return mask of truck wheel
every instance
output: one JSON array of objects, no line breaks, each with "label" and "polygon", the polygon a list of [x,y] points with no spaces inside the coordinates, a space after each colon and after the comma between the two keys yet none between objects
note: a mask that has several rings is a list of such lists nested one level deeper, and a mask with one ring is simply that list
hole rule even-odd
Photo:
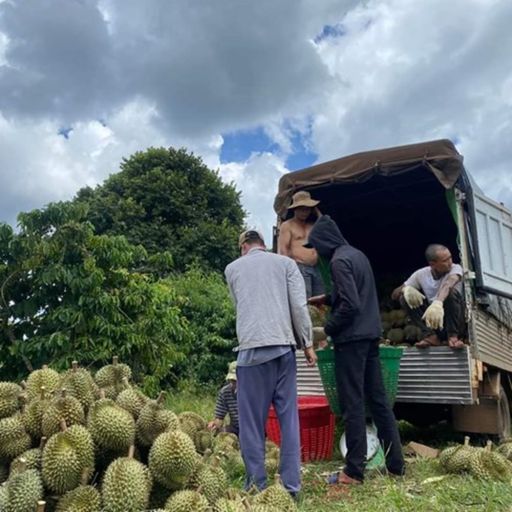
[{"label": "truck wheel", "polygon": [[499,432],[498,436],[500,441],[504,440],[511,437],[511,415],[510,410],[509,399],[502,385],[500,388],[500,394],[498,408],[498,412]]}]

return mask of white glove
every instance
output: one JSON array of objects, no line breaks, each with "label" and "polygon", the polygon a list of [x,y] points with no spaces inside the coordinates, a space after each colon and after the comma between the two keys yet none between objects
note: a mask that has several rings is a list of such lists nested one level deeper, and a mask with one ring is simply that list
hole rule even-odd
[{"label": "white glove", "polygon": [[411,286],[405,286],[403,290],[403,295],[406,302],[410,308],[414,309],[419,307],[424,302],[425,296],[415,288]]},{"label": "white glove", "polygon": [[443,302],[439,300],[434,300],[430,306],[426,310],[422,318],[425,322],[428,328],[435,329],[442,329],[444,322],[444,309]]}]

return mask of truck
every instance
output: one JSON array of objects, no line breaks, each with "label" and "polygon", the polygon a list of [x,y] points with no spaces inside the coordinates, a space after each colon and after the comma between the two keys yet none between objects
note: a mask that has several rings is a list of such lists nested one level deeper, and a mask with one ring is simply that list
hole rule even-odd
[{"label": "truck", "polygon": [[[511,436],[512,364],[512,214],[505,206],[486,197],[464,167],[462,156],[450,140],[436,140],[414,144],[358,153],[285,174],[281,177],[274,203],[277,221],[274,231],[274,246],[281,222],[287,218],[292,195],[300,190],[309,191],[314,199],[319,200],[321,212],[333,218],[348,241],[367,255],[373,267],[377,285],[394,280],[397,287],[415,270],[426,265],[423,252],[430,243],[446,245],[463,268],[463,284],[467,330],[467,345],[460,351],[445,346],[422,349],[406,346],[401,361],[395,415],[416,425],[425,425],[435,421],[448,420],[455,430],[506,438]],[[298,394],[324,394],[318,370],[298,364]]]}]

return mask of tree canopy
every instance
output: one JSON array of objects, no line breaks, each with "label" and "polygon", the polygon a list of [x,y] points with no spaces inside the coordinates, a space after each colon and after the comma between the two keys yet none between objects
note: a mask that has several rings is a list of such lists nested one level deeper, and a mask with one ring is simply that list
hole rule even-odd
[{"label": "tree canopy", "polygon": [[124,235],[131,244],[144,246],[150,256],[166,250],[172,255],[175,270],[182,271],[192,262],[221,272],[230,261],[238,256],[236,242],[238,234],[242,230],[245,214],[241,206],[239,193],[232,184],[225,184],[216,172],[208,168],[201,159],[183,149],[151,148],[143,152],[136,153],[122,162],[120,172],[112,175],[101,185],[94,189],[86,188],[80,190],[74,201],[78,203],[86,203],[89,207],[88,219],[94,226],[97,234]]},{"label": "tree canopy", "polygon": [[0,224],[0,373],[3,378],[14,378],[46,363],[62,368],[76,358],[84,365],[104,363],[115,354],[134,368],[136,374],[146,377],[146,384],[155,386],[169,374],[171,367],[185,357],[186,348],[192,343],[187,320],[182,316],[178,298],[171,284],[130,269],[143,265],[148,257],[143,246],[134,246],[121,236],[96,235],[91,223],[86,220],[87,211],[82,203],[57,203],[44,209],[18,215],[20,230],[17,234],[7,224]]}]

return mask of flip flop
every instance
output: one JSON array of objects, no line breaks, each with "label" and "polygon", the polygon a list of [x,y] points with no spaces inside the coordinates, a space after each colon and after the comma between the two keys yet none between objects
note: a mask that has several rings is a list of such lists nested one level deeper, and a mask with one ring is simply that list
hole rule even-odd
[{"label": "flip flop", "polygon": [[326,482],[330,485],[334,485],[338,484],[339,476],[340,472],[336,472],[334,473],[333,473],[327,477]]}]

